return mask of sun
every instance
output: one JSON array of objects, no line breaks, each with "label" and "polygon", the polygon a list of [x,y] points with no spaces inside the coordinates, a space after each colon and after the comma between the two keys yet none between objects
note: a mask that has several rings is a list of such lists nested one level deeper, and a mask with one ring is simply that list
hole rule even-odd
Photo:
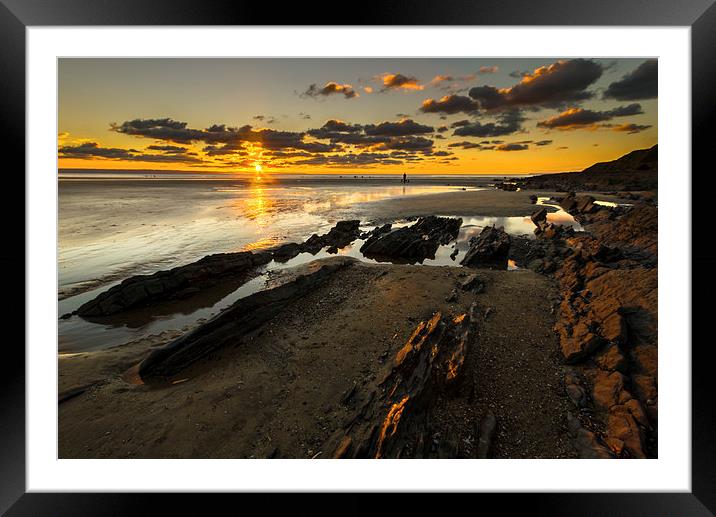
[{"label": "sun", "polygon": [[255,166],[255,170],[257,173],[261,173],[263,169],[260,163],[256,163]]}]

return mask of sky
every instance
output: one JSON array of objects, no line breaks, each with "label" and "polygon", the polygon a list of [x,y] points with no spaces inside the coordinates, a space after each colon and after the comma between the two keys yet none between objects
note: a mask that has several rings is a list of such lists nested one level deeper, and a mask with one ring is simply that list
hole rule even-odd
[{"label": "sky", "polygon": [[291,58],[179,59],[159,58],[105,59],[60,59],[58,63],[58,168],[167,170],[220,172],[370,174],[513,174],[580,170],[596,162],[611,160],[635,149],[647,148],[657,143],[657,60],[651,59],[513,58]]}]

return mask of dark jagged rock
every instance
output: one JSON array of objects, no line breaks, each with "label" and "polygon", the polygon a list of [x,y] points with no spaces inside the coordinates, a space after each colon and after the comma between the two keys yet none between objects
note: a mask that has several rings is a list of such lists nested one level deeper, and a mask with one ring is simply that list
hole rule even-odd
[{"label": "dark jagged rock", "polygon": [[530,195],[529,198],[532,204],[536,204],[538,200],[538,196],[534,195]]},{"label": "dark jagged rock", "polygon": [[180,337],[161,348],[151,352],[139,365],[139,375],[146,380],[154,378],[166,378],[175,375],[187,366],[211,351],[229,343],[234,343],[247,333],[255,329],[281,312],[287,305],[296,301],[324,282],[337,271],[353,263],[354,259],[346,259],[341,260],[329,259],[333,262],[323,263],[316,271],[299,276],[287,283],[275,288],[259,292],[239,300],[218,315],[194,330]]},{"label": "dark jagged rock", "polygon": [[472,267],[489,266],[497,264],[506,268],[506,262],[511,242],[510,236],[501,228],[489,227],[484,228],[479,235],[470,239],[469,248],[461,263],[463,265]]},{"label": "dark jagged rock", "polygon": [[386,229],[382,227],[371,235],[361,247],[360,250],[364,255],[369,256],[420,262],[427,258],[434,258],[439,245],[444,245],[457,238],[463,219],[432,216],[417,219],[413,225],[395,229]]},{"label": "dark jagged rock", "polygon": [[268,250],[266,251],[272,254],[277,261],[284,262],[296,256],[301,253],[307,252],[314,255],[325,247],[329,248],[328,253],[336,253],[338,249],[345,247],[360,236],[360,232],[359,227],[360,221],[356,220],[348,220],[344,221],[340,221],[324,235],[313,234],[302,243],[287,243]]},{"label": "dark jagged rock", "polygon": [[377,227],[372,230],[361,235],[360,238],[366,241],[361,248],[362,249],[366,246],[370,245],[377,240],[383,235],[391,231],[393,224],[387,223],[383,225],[378,227]]},{"label": "dark jagged rock", "polygon": [[167,300],[190,296],[204,288],[212,286],[229,276],[236,276],[248,273],[253,268],[268,263],[271,259],[271,254],[246,252],[209,255],[196,262],[168,270],[159,271],[151,275],[142,275],[131,277],[111,288],[79,307],[75,313],[84,317],[95,317],[112,315],[130,309],[144,307]]},{"label": "dark jagged rock", "polygon": [[517,191],[519,187],[516,183],[510,182],[503,182],[497,183],[495,185],[496,188],[506,191]]},{"label": "dark jagged rock", "polygon": [[547,211],[545,208],[541,208],[535,212],[531,215],[531,220],[535,225],[539,227],[539,223],[546,221],[547,217]]},{"label": "dark jagged rock", "polygon": [[485,287],[485,281],[476,274],[473,274],[468,276],[464,279],[460,285],[461,289],[465,291],[469,291],[478,294],[483,292]]},{"label": "dark jagged rock", "polygon": [[469,345],[473,338],[477,306],[473,304],[468,313],[452,318],[447,318],[438,312],[430,320],[421,322],[403,347],[398,351],[385,377],[376,390],[370,393],[358,415],[347,424],[345,434],[335,437],[333,458],[399,458],[454,457],[457,453],[457,444],[453,437],[447,436],[443,439],[431,431],[429,417],[440,394],[453,392],[463,379],[463,368]]}]

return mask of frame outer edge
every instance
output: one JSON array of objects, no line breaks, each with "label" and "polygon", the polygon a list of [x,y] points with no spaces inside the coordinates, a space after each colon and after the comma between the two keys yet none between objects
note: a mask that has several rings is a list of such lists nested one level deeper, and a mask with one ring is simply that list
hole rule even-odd
[{"label": "frame outer edge", "polygon": [[[15,149],[20,158],[6,163],[4,169],[3,190],[8,195],[4,200],[6,217],[10,220],[5,226],[7,243],[0,247],[0,269],[11,273],[7,277],[7,296],[1,297],[2,313],[8,322],[8,336],[14,336],[5,341],[3,348],[3,385],[0,391],[0,476],[0,515],[25,492],[25,346],[19,346],[20,341],[25,344],[25,173],[25,150],[25,26],[5,5],[0,4],[0,133],[5,149]],[[22,214],[22,225],[18,219],[18,214]]]}]

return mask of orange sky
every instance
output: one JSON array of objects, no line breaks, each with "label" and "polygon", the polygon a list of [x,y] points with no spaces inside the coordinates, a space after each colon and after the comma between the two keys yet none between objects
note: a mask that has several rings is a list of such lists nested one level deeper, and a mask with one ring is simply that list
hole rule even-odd
[{"label": "orange sky", "polygon": [[579,170],[599,161],[611,160],[634,149],[650,147],[657,142],[656,63],[642,59],[599,60],[529,59],[373,59],[61,59],[59,66],[58,168],[246,172],[361,174],[513,174]]}]

